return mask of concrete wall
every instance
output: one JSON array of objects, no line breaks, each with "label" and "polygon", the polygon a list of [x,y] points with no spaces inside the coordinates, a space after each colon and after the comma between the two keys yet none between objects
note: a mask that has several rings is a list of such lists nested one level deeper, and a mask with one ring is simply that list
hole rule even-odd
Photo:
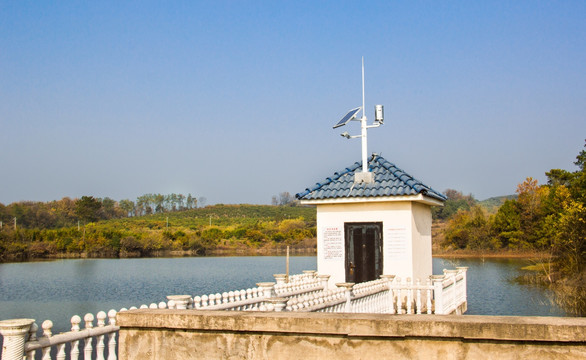
[{"label": "concrete wall", "polygon": [[349,222],[382,222],[383,256],[383,274],[395,275],[404,279],[408,277],[415,279],[419,278],[423,283],[432,273],[431,234],[431,210],[429,205],[410,201],[390,201],[386,202],[373,202],[351,203],[321,204],[317,205],[317,270],[319,274],[331,274],[329,285],[333,287],[335,283],[345,282],[345,254],[344,223]]},{"label": "concrete wall", "polygon": [[509,359],[586,359],[586,318],[458,316],[347,314],[282,312],[277,313],[177,310],[153,310],[145,309],[118,313],[117,322],[120,327],[119,354],[122,360],[142,359],[178,360],[187,359],[361,359]]}]

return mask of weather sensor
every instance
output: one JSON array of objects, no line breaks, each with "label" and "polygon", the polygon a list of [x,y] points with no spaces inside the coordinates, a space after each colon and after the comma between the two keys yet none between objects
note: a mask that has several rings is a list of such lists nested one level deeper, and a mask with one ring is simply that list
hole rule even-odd
[{"label": "weather sensor", "polygon": [[[354,120],[361,122],[361,135],[351,135],[346,131],[340,135],[348,139],[358,138],[362,138],[362,173],[359,177],[358,172],[355,181],[366,182],[372,182],[372,174],[368,174],[367,149],[367,129],[370,128],[378,127],[384,123],[384,113],[382,105],[375,105],[375,122],[371,125],[367,125],[367,120],[364,109],[365,109],[364,72],[364,58],[362,58],[362,107],[358,107],[351,110],[335,125],[333,127],[334,129],[345,125]],[[358,113],[362,109],[362,117],[359,119],[356,118]]]}]

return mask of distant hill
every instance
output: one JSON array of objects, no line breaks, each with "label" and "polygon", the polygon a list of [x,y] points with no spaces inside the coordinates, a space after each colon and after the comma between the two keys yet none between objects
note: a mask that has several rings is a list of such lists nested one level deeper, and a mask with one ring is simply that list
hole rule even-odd
[{"label": "distant hill", "polygon": [[500,207],[507,200],[517,199],[517,195],[513,194],[514,195],[508,195],[493,197],[486,199],[487,200],[478,201],[478,205],[479,205],[487,210],[487,212],[492,213],[496,213]]}]

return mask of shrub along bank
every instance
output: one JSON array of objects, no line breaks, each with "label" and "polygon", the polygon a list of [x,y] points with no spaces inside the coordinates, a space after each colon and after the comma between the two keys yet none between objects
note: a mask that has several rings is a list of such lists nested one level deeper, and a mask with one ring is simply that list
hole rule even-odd
[{"label": "shrub along bank", "polygon": [[255,205],[216,205],[203,208],[160,214],[92,222],[82,225],[53,229],[23,228],[4,226],[0,231],[0,261],[6,261],[61,257],[107,257],[154,256],[172,251],[200,255],[216,251],[238,251],[263,249],[268,251],[289,246],[296,248],[314,248],[316,235],[315,224],[315,208],[304,207],[271,206]]}]

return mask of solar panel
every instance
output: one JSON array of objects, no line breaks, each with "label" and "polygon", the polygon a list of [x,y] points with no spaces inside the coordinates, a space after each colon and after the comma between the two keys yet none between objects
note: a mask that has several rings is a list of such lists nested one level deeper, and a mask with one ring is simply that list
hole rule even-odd
[{"label": "solar panel", "polygon": [[361,109],[361,107],[357,107],[357,108],[351,110],[334,126],[333,127],[334,129],[345,125],[350,121],[354,119],[356,115]]}]

